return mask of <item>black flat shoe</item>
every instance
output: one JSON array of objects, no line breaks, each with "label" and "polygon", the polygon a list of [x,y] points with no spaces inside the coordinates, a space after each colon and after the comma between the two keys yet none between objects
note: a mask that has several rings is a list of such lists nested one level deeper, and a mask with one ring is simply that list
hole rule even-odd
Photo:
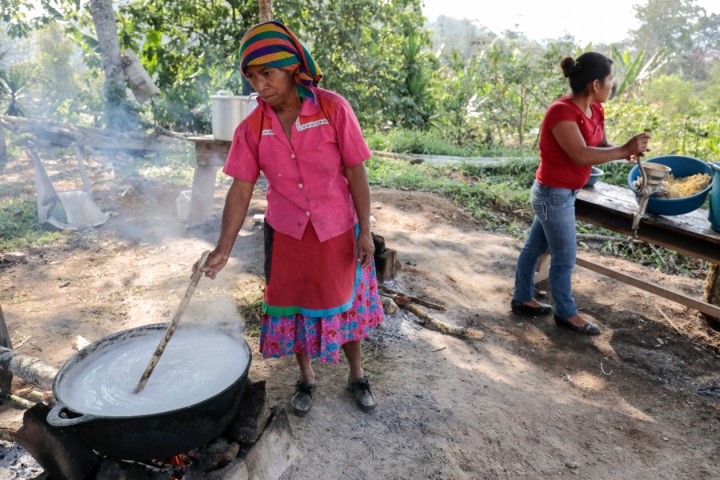
[{"label": "black flat shoe", "polygon": [[369,383],[366,378],[360,378],[354,381],[348,379],[348,389],[351,393],[359,408],[365,413],[372,411],[376,406],[373,395],[371,391]]},{"label": "black flat shoe", "polygon": [[316,384],[310,384],[304,381],[298,381],[296,384],[296,389],[294,394],[290,400],[290,404],[292,411],[296,416],[303,417],[308,414],[312,407],[313,399],[313,395],[316,388]]},{"label": "black flat shoe", "polygon": [[511,309],[513,313],[524,315],[533,316],[542,316],[550,314],[553,310],[551,306],[547,304],[540,303],[540,306],[536,307],[531,306],[519,301],[511,300]]},{"label": "black flat shoe", "polygon": [[568,320],[555,315],[554,317],[555,321],[558,325],[562,327],[567,328],[575,332],[583,334],[590,336],[596,336],[601,334],[600,330],[597,326],[590,322],[586,321],[584,325],[580,327],[574,324]]}]

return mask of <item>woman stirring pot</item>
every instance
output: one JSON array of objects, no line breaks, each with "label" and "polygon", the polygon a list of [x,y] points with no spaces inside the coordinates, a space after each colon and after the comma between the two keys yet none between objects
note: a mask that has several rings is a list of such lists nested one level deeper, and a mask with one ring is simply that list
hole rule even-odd
[{"label": "woman stirring pot", "polygon": [[311,359],[337,364],[341,348],[349,362],[348,388],[360,409],[370,412],[376,405],[361,365],[361,341],[383,318],[374,264],[374,247],[370,231],[370,191],[363,162],[371,157],[350,104],[338,94],[317,87],[321,74],[311,55],[289,29],[278,21],[270,21],[251,28],[241,41],[241,70],[259,95],[258,106],[236,129],[224,171],[234,179],[226,198],[220,236],[216,247],[209,255],[204,269],[206,276],[213,278],[225,266],[238,233],[245,219],[255,183],[262,169],[269,184],[265,220],[265,285],[260,350],[266,359],[294,354],[299,368],[299,379],[290,402],[293,413],[305,416],[311,409],[316,384]]}]

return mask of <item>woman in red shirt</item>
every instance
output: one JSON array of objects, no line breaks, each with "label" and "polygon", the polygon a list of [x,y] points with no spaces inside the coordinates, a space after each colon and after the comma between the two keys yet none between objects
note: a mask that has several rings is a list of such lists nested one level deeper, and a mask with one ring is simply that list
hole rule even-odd
[{"label": "woman in red shirt", "polygon": [[535,217],[527,240],[518,258],[515,276],[515,289],[511,303],[512,311],[519,314],[534,315],[546,315],[553,312],[553,308],[534,299],[533,277],[538,258],[550,249],[552,255],[549,277],[555,311],[554,319],[558,325],[586,335],[600,335],[600,328],[585,319],[578,311],[572,295],[571,276],[576,257],[576,226],[574,205],[577,193],[587,181],[591,172],[591,166],[625,158],[631,161],[646,152],[649,136],[645,133],[638,134],[621,146],[612,145],[607,140],[604,125],[604,111],[602,105],[610,96],[613,84],[612,60],[599,53],[588,52],[575,59],[567,57],[560,62],[564,75],[568,78],[572,93],[559,98],[548,108],[542,124],[540,138],[540,162],[531,193],[531,202]]},{"label": "woman in red shirt", "polygon": [[220,237],[204,268],[205,274],[212,278],[225,266],[246,215],[255,182],[262,170],[269,184],[265,220],[265,287],[259,351],[267,358],[295,355],[301,376],[290,402],[293,413],[305,416],[312,406],[315,382],[311,359],[338,364],[340,350],[344,351],[349,363],[348,387],[359,407],[367,412],[376,406],[368,381],[362,374],[360,341],[384,319],[374,265],[374,247],[370,231],[370,191],[363,162],[371,157],[350,104],[340,95],[317,87],[321,74],[311,55],[289,29],[278,21],[271,21],[254,26],[244,35],[240,49],[242,72],[259,95],[258,106],[236,129],[224,171],[234,179],[226,197]]}]

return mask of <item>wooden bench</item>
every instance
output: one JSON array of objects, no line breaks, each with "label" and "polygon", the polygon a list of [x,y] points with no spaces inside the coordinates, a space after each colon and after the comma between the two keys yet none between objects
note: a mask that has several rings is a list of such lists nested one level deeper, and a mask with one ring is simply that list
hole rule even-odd
[{"label": "wooden bench", "polygon": [[[676,216],[661,216],[648,213],[640,222],[637,239],[705,260],[716,265],[720,265],[720,234],[711,229],[707,210],[699,209],[690,213]],[[632,236],[632,225],[633,217],[638,208],[634,193],[628,188],[623,188],[600,182],[593,187],[583,188],[578,194],[575,207],[577,219],[627,235]],[[696,309],[715,318],[720,318],[720,307],[695,299],[676,291],[665,288],[634,276],[613,270],[578,256],[577,265],[597,272]],[[540,261],[535,279],[538,283],[546,278],[549,266],[549,256]]]}]

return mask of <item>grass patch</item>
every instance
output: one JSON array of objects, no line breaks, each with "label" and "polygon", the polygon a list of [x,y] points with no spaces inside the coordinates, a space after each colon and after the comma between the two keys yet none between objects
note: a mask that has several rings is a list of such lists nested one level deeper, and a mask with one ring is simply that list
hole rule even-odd
[{"label": "grass patch", "polygon": [[389,151],[399,153],[407,153],[433,155],[441,155],[467,157],[486,157],[509,156],[517,157],[529,155],[528,151],[495,145],[459,145],[444,136],[442,131],[434,129],[423,131],[397,128],[389,131],[377,131],[366,134],[365,139],[372,150]]},{"label": "grass patch", "polygon": [[[422,164],[415,165],[401,160],[388,160],[375,157],[367,162],[369,180],[372,185],[437,193],[448,197],[457,205],[479,218],[485,220],[485,228],[493,230],[500,228],[508,232],[517,232],[517,226],[512,219],[504,220],[498,213],[515,215],[528,211],[530,179],[512,174],[500,174],[494,166],[478,166],[474,164],[463,164],[456,166],[438,166]],[[518,167],[528,171],[532,168],[529,161],[517,161]]]},{"label": "grass patch", "polygon": [[64,238],[63,232],[58,231],[51,227],[46,227],[39,224],[36,201],[34,197],[16,197],[0,199],[0,250],[7,251],[38,247],[56,242]]}]

